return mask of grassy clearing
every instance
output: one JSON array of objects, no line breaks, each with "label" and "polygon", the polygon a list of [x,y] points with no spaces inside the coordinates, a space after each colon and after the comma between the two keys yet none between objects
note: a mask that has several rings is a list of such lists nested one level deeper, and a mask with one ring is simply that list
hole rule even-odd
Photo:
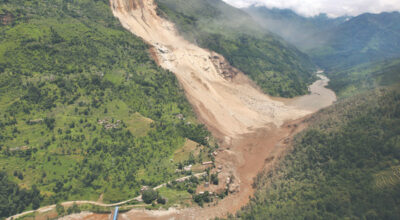
[{"label": "grassy clearing", "polygon": [[164,187],[158,190],[158,191],[161,196],[167,199],[167,202],[165,206],[162,206],[167,209],[173,206],[178,205],[181,207],[187,207],[192,205],[192,195],[189,193],[185,191],[175,190],[177,189],[173,189],[166,187]]},{"label": "grassy clearing", "polygon": [[129,118],[131,118],[127,123],[128,128],[134,136],[141,137],[141,136],[145,136],[151,129],[151,124],[153,121],[152,119],[146,118],[142,116],[138,113],[136,113]]},{"label": "grassy clearing", "polygon": [[201,153],[202,154],[200,158],[203,159],[207,159],[207,153],[203,153],[205,146],[203,146],[195,142],[188,139],[186,139],[185,143],[182,148],[178,149],[174,152],[173,160],[176,162],[183,162],[189,158],[191,153],[194,157],[199,157]]},{"label": "grassy clearing", "polygon": [[391,187],[395,186],[400,183],[400,166],[396,166],[398,167],[392,167],[391,169],[380,172],[379,173],[375,175],[375,184],[379,189],[383,189],[387,187]]}]

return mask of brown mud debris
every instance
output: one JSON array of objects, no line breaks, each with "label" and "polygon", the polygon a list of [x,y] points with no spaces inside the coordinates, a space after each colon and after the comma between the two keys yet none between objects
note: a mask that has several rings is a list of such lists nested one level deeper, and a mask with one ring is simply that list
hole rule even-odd
[{"label": "brown mud debris", "polygon": [[[174,73],[182,86],[188,99],[200,120],[220,141],[221,150],[217,152],[214,172],[218,172],[219,183],[228,183],[229,190],[232,194],[212,204],[208,204],[203,208],[172,209],[163,211],[133,210],[120,214],[119,219],[207,219],[226,216],[227,213],[234,213],[247,204],[254,191],[252,186],[253,180],[260,171],[272,169],[289,148],[292,136],[305,128],[304,117],[320,109],[331,105],[336,99],[334,93],[324,87],[329,80],[322,77],[310,87],[310,95],[292,99],[282,99],[269,97],[261,92],[250,79],[239,70],[231,66],[224,57],[216,53],[199,47],[179,36],[173,24],[157,15],[157,6],[154,0],[109,0],[114,14],[125,28],[141,38],[151,46],[150,53],[154,60],[162,67]],[[110,214],[93,214],[80,219],[110,219]]]}]

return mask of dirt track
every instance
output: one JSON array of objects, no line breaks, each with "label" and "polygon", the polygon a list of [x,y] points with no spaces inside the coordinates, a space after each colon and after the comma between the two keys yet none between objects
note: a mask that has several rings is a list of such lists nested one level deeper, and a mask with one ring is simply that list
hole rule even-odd
[{"label": "dirt track", "polygon": [[[120,206],[128,203],[135,200],[138,201],[143,201],[141,195],[138,196],[124,201],[110,204],[106,204],[101,202],[91,201],[80,200],[64,202],[60,204],[67,207],[74,205],[90,204],[103,207],[111,207]],[[23,212],[7,218],[6,220],[16,219],[31,213],[42,213],[50,211],[55,209],[56,205],[48,205],[50,206],[41,207],[40,209]],[[77,214],[65,217],[67,218],[65,219],[78,219],[82,217],[83,215],[88,216],[93,216],[96,214],[85,212],[81,215]],[[191,178],[193,176],[192,175],[189,176],[187,176],[176,179],[175,181],[181,182]],[[200,177],[206,175],[206,171],[201,173],[192,174],[194,176],[200,178]],[[166,186],[168,184],[164,183],[153,188],[153,190],[156,190]]]},{"label": "dirt track", "polygon": [[[186,96],[196,112],[198,117],[221,142],[223,150],[216,158],[216,166],[223,165],[223,172],[219,175],[222,181],[229,176],[234,176],[234,182],[240,190],[210,207],[178,210],[157,211],[134,210],[120,215],[120,219],[206,219],[225,216],[226,212],[233,213],[248,202],[249,196],[253,196],[252,181],[259,171],[273,167],[287,148],[288,140],[293,134],[304,128],[301,118],[333,103],[336,99],[335,94],[324,88],[327,79],[321,79],[311,86],[312,94],[294,99],[280,99],[272,98],[262,93],[243,73],[229,65],[222,56],[199,47],[187,41],[178,35],[173,24],[157,15],[154,0],[110,0],[112,10],[123,26],[137,36],[141,38],[153,47],[151,55],[162,67],[171,71],[175,74],[185,91]],[[110,215],[89,215],[86,212],[85,216],[71,216],[67,219],[108,219]]]}]

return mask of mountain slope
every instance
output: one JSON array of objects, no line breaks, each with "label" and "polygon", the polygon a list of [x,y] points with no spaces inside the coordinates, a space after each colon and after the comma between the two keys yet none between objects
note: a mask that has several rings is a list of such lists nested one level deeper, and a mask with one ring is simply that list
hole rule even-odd
[{"label": "mountain slope", "polygon": [[358,65],[339,71],[333,71],[325,73],[330,77],[331,80],[328,86],[335,91],[339,97],[348,97],[358,93],[364,92],[371,89],[378,87],[382,87],[387,86],[392,87],[399,86],[400,80],[400,59],[396,58],[396,59],[387,60],[383,61],[364,64]]},{"label": "mountain slope", "polygon": [[317,64],[329,70],[335,70],[347,68],[356,65],[369,62],[381,61],[385,59],[400,57],[400,12],[393,12],[391,13],[371,14],[367,13],[353,18],[346,22],[331,30],[326,44],[322,47],[311,51],[313,59]]},{"label": "mountain slope", "polygon": [[270,8],[259,6],[252,6],[245,9],[262,27],[282,37],[286,40],[302,50],[305,51],[315,48],[325,43],[328,36],[326,30],[330,30],[345,22],[349,17],[330,18],[324,14],[312,17],[304,17],[289,9],[284,9]]},{"label": "mountain slope", "polygon": [[350,98],[318,113],[310,119],[311,126],[294,140],[294,148],[283,160],[274,172],[263,173],[258,176],[255,183],[257,190],[249,205],[244,208],[237,215],[238,219],[363,219],[400,219],[400,101],[400,91],[380,90],[374,92],[370,92]]},{"label": "mountain slope", "polygon": [[215,51],[221,54],[234,66],[242,71],[261,87],[263,91],[271,95],[289,97],[307,93],[307,85],[311,83],[314,79],[312,72],[314,67],[307,56],[278,38],[263,30],[253,21],[251,17],[241,10],[234,8],[219,0],[208,0],[202,1],[190,0],[186,1],[180,0],[157,0],[159,7],[159,14],[166,17],[178,26],[177,27],[181,34],[191,41],[196,43],[202,47]]},{"label": "mountain slope", "polygon": [[30,1],[16,0],[12,1],[1,1],[0,7],[3,14],[7,14],[10,19],[0,26],[0,140],[0,208],[1,218],[23,210],[67,200],[81,199],[97,200],[101,194],[104,202],[119,201],[138,195],[142,185],[154,186],[176,178],[180,175],[175,172],[177,164],[170,161],[174,151],[183,146],[187,138],[207,146],[206,138],[209,134],[195,119],[191,108],[178,82],[173,74],[157,66],[150,55],[148,46],[141,40],[122,28],[111,12],[108,1],[89,1],[85,0],[67,1],[34,0]]},{"label": "mountain slope", "polygon": [[249,79],[239,70],[231,66],[221,55],[198,46],[184,39],[177,32],[173,23],[159,16],[157,12],[158,5],[153,1],[143,2],[139,0],[112,0],[112,7],[114,15],[119,18],[123,26],[134,34],[142,38],[148,43],[154,47],[153,54],[159,65],[175,73],[198,116],[220,139],[228,140],[250,132],[258,128],[262,128],[269,123],[279,126],[287,120],[303,116],[319,108],[311,110],[295,105],[288,105],[281,101],[277,101],[259,91]]},{"label": "mountain slope", "polygon": [[398,12],[375,14],[366,13],[355,17],[349,17],[329,18],[323,15],[312,17],[305,17],[298,15],[291,10],[271,9],[263,7],[250,7],[245,10],[254,17],[262,27],[281,36],[301,49],[311,56],[313,61],[321,67],[329,71],[335,71],[347,69],[353,66],[395,58],[400,56],[400,13]]}]

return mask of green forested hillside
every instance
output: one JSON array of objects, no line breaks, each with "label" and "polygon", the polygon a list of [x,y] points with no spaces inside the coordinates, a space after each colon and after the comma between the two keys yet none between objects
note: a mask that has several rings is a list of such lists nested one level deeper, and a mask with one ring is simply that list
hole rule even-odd
[{"label": "green forested hillside", "polygon": [[326,72],[327,76],[332,80],[329,83],[329,87],[335,91],[339,97],[348,97],[358,93],[364,92],[371,89],[378,87],[387,86],[399,86],[400,80],[400,59],[393,59],[389,60],[358,65],[344,70],[338,71],[334,71]]},{"label": "green forested hillside", "polygon": [[384,89],[375,92],[370,92],[350,98],[318,113],[310,119],[311,127],[296,137],[293,149],[283,160],[278,168],[271,172],[259,174],[255,183],[257,190],[249,205],[236,214],[239,219],[400,219],[400,92]]},{"label": "green forested hillside", "polygon": [[123,29],[112,15],[107,0],[98,1],[88,0],[0,0],[0,15],[9,19],[0,24],[0,192],[0,201],[8,201],[9,203],[0,202],[0,218],[30,208],[59,201],[76,199],[97,200],[101,194],[104,202],[118,201],[136,196],[142,185],[154,186],[175,178],[177,165],[170,161],[175,150],[182,146],[187,138],[205,145],[208,132],[195,122],[194,115],[174,75],[158,67],[148,54],[146,44]]},{"label": "green forested hillside", "polygon": [[396,58],[400,57],[400,26],[400,12],[383,13],[375,14],[366,13],[353,18],[328,31],[326,43],[320,47],[312,50],[308,53],[317,64],[327,70],[343,70],[361,64],[380,61],[387,59]]},{"label": "green forested hillside", "polygon": [[349,17],[346,16],[334,18],[329,17],[325,14],[319,14],[318,16],[306,17],[298,14],[292,10],[288,9],[269,8],[262,6],[253,6],[243,9],[247,12],[257,21],[260,26],[272,32],[277,34],[303,51],[307,51],[321,46],[326,42],[329,35],[329,31],[346,21]]},{"label": "green forested hillside", "polygon": [[7,173],[0,171],[0,218],[4,217],[9,216],[16,212],[16,211],[23,210],[31,204],[34,209],[38,208],[40,204],[40,201],[42,198],[39,191],[35,185],[33,186],[31,190],[22,189],[16,184],[8,179]]},{"label": "green forested hillside", "polygon": [[266,93],[277,96],[291,97],[307,93],[307,85],[311,83],[314,79],[313,73],[314,67],[307,56],[277,37],[266,31],[265,31],[252,20],[252,18],[243,11],[228,5],[220,0],[157,0],[159,8],[160,15],[166,17],[176,24],[180,32],[189,40],[196,43],[202,47],[210,49],[224,55],[231,64],[250,76],[262,89]]},{"label": "green forested hillside", "polygon": [[254,6],[246,9],[264,29],[268,30],[281,36],[309,55],[318,66],[328,71],[342,71],[363,64],[365,65],[371,62],[377,62],[400,57],[400,18],[400,12],[385,12],[378,14],[365,13],[354,17],[344,17],[332,18],[322,15],[311,17],[303,17],[288,9],[271,9],[263,7],[255,7]]}]

